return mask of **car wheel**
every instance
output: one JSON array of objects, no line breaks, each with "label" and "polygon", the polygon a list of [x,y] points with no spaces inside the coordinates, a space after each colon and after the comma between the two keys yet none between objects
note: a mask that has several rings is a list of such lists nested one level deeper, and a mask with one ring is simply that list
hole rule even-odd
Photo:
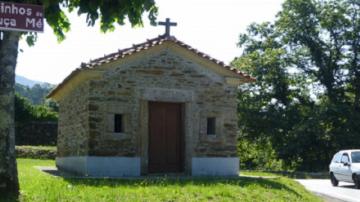
[{"label": "car wheel", "polygon": [[358,189],[360,189],[360,175],[354,175],[354,179],[355,187]]},{"label": "car wheel", "polygon": [[334,186],[338,186],[339,181],[336,179],[333,173],[330,174],[331,184]]}]

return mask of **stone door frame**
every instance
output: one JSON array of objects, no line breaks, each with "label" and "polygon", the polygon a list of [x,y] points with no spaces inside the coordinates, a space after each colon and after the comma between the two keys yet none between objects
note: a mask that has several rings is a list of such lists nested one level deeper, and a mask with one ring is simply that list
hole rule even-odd
[{"label": "stone door frame", "polygon": [[139,125],[140,129],[140,133],[137,139],[138,146],[139,150],[141,167],[141,175],[148,175],[148,149],[149,127],[148,128],[149,120],[149,102],[168,102],[181,103],[183,106],[183,115],[184,123],[183,121],[184,153],[184,174],[191,175],[191,163],[193,147],[193,121],[195,114],[193,109],[194,103],[194,95],[193,91],[189,90],[170,89],[158,88],[147,88],[143,89],[137,89],[139,99],[140,109],[139,115],[140,121]]}]

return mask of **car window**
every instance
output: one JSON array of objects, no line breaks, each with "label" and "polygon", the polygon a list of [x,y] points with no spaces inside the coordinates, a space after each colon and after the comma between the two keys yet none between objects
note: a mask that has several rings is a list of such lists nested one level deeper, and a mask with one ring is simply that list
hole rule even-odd
[{"label": "car window", "polygon": [[341,159],[341,153],[336,153],[338,154],[335,154],[332,161],[335,163],[340,163]]},{"label": "car window", "polygon": [[356,151],[358,152],[352,152],[351,154],[352,162],[355,163],[360,163],[360,151]]},{"label": "car window", "polygon": [[349,157],[347,153],[346,153],[344,154],[343,154],[341,159],[341,163],[349,163]]}]

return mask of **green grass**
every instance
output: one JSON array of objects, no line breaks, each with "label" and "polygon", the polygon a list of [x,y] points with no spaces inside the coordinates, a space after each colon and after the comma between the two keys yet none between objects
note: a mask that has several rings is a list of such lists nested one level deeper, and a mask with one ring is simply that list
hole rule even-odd
[{"label": "green grass", "polygon": [[168,178],[156,179],[120,180],[102,179],[65,179],[58,177],[53,177],[38,170],[33,166],[54,166],[54,161],[50,160],[18,159],[19,176],[21,191],[21,197],[20,201],[39,201],[43,202],[48,201],[72,201],[76,202],[81,201],[91,202],[114,201],[277,201],[321,201],[319,198],[306,191],[303,187],[293,180],[283,177],[278,177],[271,179],[260,179],[240,177],[241,178],[227,179],[195,178],[193,179],[166,179]]}]

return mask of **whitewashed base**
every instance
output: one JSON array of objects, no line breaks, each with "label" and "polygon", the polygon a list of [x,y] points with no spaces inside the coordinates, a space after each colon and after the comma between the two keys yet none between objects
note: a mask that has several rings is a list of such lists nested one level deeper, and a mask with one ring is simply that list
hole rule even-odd
[{"label": "whitewashed base", "polygon": [[77,157],[60,157],[56,158],[56,165],[59,170],[63,170],[68,172],[72,172],[83,176],[102,177],[118,177],[139,176],[141,175],[140,168],[140,157],[107,157],[85,156],[79,156]]},{"label": "whitewashed base", "polygon": [[238,176],[239,174],[239,158],[233,157],[196,157],[192,158],[192,175],[195,176]]},{"label": "whitewashed base", "polygon": [[[140,157],[107,157],[85,156],[72,157],[60,157],[56,158],[56,165],[60,171],[61,170],[78,174],[78,175],[96,177],[136,177],[141,175]],[[239,176],[239,158],[233,157],[192,157],[191,174],[193,176]]]}]

